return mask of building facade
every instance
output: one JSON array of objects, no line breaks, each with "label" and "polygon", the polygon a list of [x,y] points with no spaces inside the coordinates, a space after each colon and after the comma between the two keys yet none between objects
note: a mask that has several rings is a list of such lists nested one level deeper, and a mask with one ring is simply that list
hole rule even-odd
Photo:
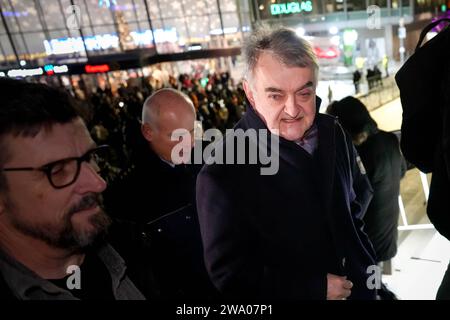
[{"label": "building facade", "polygon": [[16,66],[21,60],[35,62],[39,65],[60,60],[71,61],[79,61],[87,58],[109,54],[119,54],[139,50],[146,50],[155,54],[176,53],[192,50],[219,48],[241,45],[242,31],[250,30],[250,14],[249,2],[245,0],[175,0],[171,1],[161,0],[0,0],[1,19],[0,24],[0,64],[3,68]]}]

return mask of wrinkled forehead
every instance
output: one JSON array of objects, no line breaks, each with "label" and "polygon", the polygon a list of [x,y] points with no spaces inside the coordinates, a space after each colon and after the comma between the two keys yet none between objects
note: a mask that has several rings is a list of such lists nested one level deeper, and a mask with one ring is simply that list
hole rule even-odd
[{"label": "wrinkled forehead", "polygon": [[[253,81],[254,88],[258,88],[258,90],[263,90],[264,92],[287,91],[297,91],[309,88],[315,89],[314,71],[309,68],[297,67],[281,67],[279,68],[264,68],[260,69],[255,72],[255,77]],[[278,73],[274,71],[278,69]]]},{"label": "wrinkled forehead", "polygon": [[246,76],[247,81],[251,83],[258,81],[270,82],[273,81],[289,81],[293,78],[300,77],[305,78],[308,82],[312,81],[314,85],[317,82],[318,70],[312,65],[305,64],[299,65],[287,63],[269,52],[264,52],[259,57],[254,66],[253,70],[250,70]]},{"label": "wrinkled forehead", "polygon": [[40,131],[34,136],[30,137],[26,136],[15,136],[9,135],[5,136],[3,140],[9,154],[8,163],[24,166],[37,166],[68,157],[79,156],[88,150],[93,147],[94,143],[88,131],[84,122],[81,118],[77,118],[70,122],[62,124],[55,124],[46,128],[42,127]]}]

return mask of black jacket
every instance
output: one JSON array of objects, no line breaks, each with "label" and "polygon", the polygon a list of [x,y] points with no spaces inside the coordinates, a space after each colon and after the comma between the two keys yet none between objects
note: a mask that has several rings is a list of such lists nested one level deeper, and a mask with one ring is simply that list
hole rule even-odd
[{"label": "black jacket", "polygon": [[105,206],[108,214],[116,218],[127,220],[139,223],[147,223],[176,210],[190,204],[195,205],[195,183],[196,175],[193,167],[185,165],[178,165],[173,168],[167,163],[162,160],[150,149],[149,145],[142,144],[138,151],[135,154],[134,166],[131,168],[109,186],[104,194]]},{"label": "black jacket", "polygon": [[431,222],[442,235],[450,240],[450,103],[450,62],[448,55],[450,44],[450,26],[443,30],[421,47],[420,46],[428,31],[447,19],[441,19],[433,22],[422,31],[415,53],[409,58],[397,73],[395,78],[399,88],[403,111],[401,149],[406,159],[424,172],[433,172],[427,208],[427,212]]},{"label": "black jacket", "polygon": [[399,142],[397,138],[394,134],[379,130],[378,132],[372,135],[362,144],[356,148],[362,160],[374,192],[372,200],[364,217],[365,230],[375,249],[378,262],[388,260],[392,258],[396,255],[397,249],[399,208],[398,199],[400,188],[400,181],[406,170],[406,164],[400,152]]},{"label": "black jacket", "polygon": [[164,162],[150,149],[148,145],[142,144],[142,148],[135,153],[135,165],[130,172],[108,188],[104,194],[106,212],[112,216],[121,220],[133,222],[142,229],[145,236],[151,245],[151,256],[155,277],[160,289],[162,297],[169,299],[184,298],[198,298],[205,299],[214,298],[217,292],[209,279],[204,264],[202,252],[203,251],[195,204],[195,193],[196,171],[195,166],[180,165],[173,168],[168,164]]},{"label": "black jacket", "polygon": [[[274,175],[260,175],[260,165],[227,165],[213,164],[204,166],[197,179],[197,205],[207,268],[213,282],[222,293],[235,297],[260,297],[290,299],[326,299],[326,276],[327,272],[347,276],[354,284],[351,298],[370,299],[375,298],[375,291],[366,287],[368,265],[375,265],[373,249],[364,231],[361,219],[371,198],[371,189],[366,176],[361,174],[356,161],[356,151],[335,119],[329,116],[318,114],[316,119],[319,135],[319,146],[314,158],[293,142],[280,138],[280,160],[278,173]],[[248,108],[246,115],[237,125],[235,129],[268,129],[252,108]]]}]

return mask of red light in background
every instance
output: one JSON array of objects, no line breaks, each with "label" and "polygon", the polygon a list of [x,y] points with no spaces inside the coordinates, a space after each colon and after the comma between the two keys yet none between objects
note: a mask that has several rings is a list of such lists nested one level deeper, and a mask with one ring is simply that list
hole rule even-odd
[{"label": "red light in background", "polygon": [[86,73],[99,73],[106,72],[110,71],[110,69],[109,65],[105,64],[101,64],[103,65],[85,65],[85,69]]},{"label": "red light in background", "polygon": [[329,49],[323,50],[322,48],[318,47],[314,47],[314,51],[316,55],[318,58],[331,59],[337,58],[339,56],[339,52],[337,48],[331,47],[327,48]]}]

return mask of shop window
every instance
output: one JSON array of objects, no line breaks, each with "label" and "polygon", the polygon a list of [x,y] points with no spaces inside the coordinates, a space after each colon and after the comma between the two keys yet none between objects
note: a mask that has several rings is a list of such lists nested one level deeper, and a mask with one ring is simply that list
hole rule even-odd
[{"label": "shop window", "polygon": [[[367,4],[366,0],[347,0],[347,10],[350,11],[365,11],[367,8]],[[370,6],[370,3],[369,4]]]},{"label": "shop window", "polygon": [[[387,8],[387,0],[369,0],[369,5],[376,5],[380,7],[381,8]],[[409,2],[409,0],[404,0],[407,1]]]}]

